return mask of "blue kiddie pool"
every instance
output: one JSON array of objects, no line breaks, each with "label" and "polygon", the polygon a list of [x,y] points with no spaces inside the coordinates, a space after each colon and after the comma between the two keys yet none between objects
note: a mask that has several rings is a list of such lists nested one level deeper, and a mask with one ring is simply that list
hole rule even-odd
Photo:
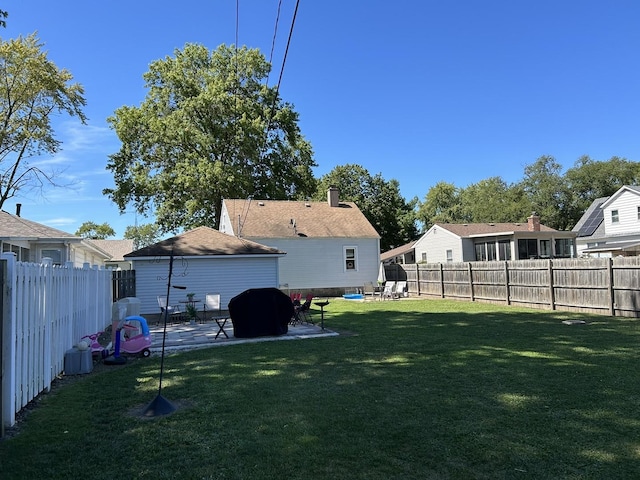
[{"label": "blue kiddie pool", "polygon": [[343,297],[344,299],[351,300],[363,300],[364,298],[364,294],[358,293],[352,293],[350,294],[344,294]]}]

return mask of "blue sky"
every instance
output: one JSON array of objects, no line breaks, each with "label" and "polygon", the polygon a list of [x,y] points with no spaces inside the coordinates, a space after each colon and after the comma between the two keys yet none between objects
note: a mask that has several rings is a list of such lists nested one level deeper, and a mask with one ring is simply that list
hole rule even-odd
[{"label": "blue sky", "polygon": [[[423,199],[430,187],[443,180],[461,187],[498,175],[509,183],[522,179],[524,167],[543,155],[552,155],[567,169],[583,154],[600,161],[616,156],[639,161],[640,105],[639,59],[640,45],[640,2],[613,0],[486,0],[403,0],[389,1],[301,0],[280,88],[282,98],[296,106],[303,134],[314,147],[318,177],[345,163],[360,164],[371,173],[399,181],[403,197]],[[114,184],[106,165],[108,155],[119,150],[119,141],[105,121],[120,105],[139,105],[145,97],[142,76],[151,61],[172,55],[187,43],[200,43],[211,49],[236,42],[236,0],[184,0],[180,2],[137,0],[104,2],[25,0],[3,4],[0,8],[8,11],[7,28],[0,31],[3,40],[35,32],[58,67],[68,69],[86,90],[88,125],[62,117],[55,122],[57,137],[64,142],[60,154],[39,161],[65,169],[65,181],[76,182],[73,189],[48,189],[43,197],[32,192],[5,204],[4,209],[12,214],[18,201],[26,218],[72,233],[85,221],[108,222],[121,238],[126,227],[137,222],[134,213],[121,214],[100,191]],[[239,0],[238,44],[261,50],[269,59],[279,0]],[[277,83],[296,0],[283,0],[270,84]]]}]

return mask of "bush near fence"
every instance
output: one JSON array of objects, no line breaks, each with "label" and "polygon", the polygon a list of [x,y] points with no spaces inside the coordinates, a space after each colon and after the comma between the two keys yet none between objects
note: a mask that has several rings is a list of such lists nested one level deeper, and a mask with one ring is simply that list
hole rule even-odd
[{"label": "bush near fence", "polygon": [[405,280],[410,294],[416,295],[496,303],[546,309],[592,313],[615,316],[640,317],[640,257],[616,257],[612,258],[567,259],[544,259],[511,261],[389,265],[385,267],[387,280]]},{"label": "bush near fence", "polygon": [[13,425],[17,413],[40,393],[49,390],[54,379],[63,372],[65,352],[74,346],[83,336],[104,330],[111,322],[112,304],[112,271],[86,265],[82,268],[74,268],[72,262],[63,267],[47,264],[37,264],[17,262],[13,253],[4,253],[0,262],[2,293],[0,297],[2,316],[0,324],[0,428]]}]

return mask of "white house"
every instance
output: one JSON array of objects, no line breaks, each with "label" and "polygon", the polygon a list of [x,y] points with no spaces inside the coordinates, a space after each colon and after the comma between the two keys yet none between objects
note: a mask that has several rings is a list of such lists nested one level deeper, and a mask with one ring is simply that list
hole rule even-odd
[{"label": "white house", "polygon": [[288,254],[280,259],[280,288],[321,291],[360,287],[369,282],[376,282],[380,259],[380,236],[354,202],[340,202],[338,189],[330,188],[327,202],[224,199],[223,203],[219,230],[225,233],[273,247]]},{"label": "white house", "polygon": [[[157,297],[169,293],[169,303],[177,305],[185,301],[187,293],[194,293],[196,301],[202,302],[207,293],[219,293],[221,297],[221,308],[226,309],[231,298],[248,289],[254,288],[279,287],[278,259],[286,254],[282,251],[247,240],[229,236],[208,227],[199,227],[124,255],[125,260],[131,261],[136,272],[136,296],[140,302],[141,315],[161,313]],[[169,263],[173,254],[173,273],[169,280]],[[202,303],[197,303],[197,308],[202,309]],[[185,287],[178,290],[174,287]]]},{"label": "white house", "polygon": [[640,186],[628,186],[624,185],[610,197],[603,197],[595,199],[572,230],[577,234],[576,243],[578,255],[599,257],[628,256],[640,255]]},{"label": "white house", "polygon": [[538,216],[533,214],[523,223],[434,224],[414,245],[416,262],[431,263],[510,260],[559,257],[575,257],[574,232],[559,231],[541,224]]},{"label": "white house", "polygon": [[41,263],[43,258],[51,258],[54,265],[64,265],[68,262],[72,262],[74,267],[81,267],[85,264],[101,267],[105,266],[105,262],[111,255],[90,241],[63,231],[28,220],[20,216],[18,211],[16,216],[0,210],[0,243],[2,252],[15,252],[17,261]]}]

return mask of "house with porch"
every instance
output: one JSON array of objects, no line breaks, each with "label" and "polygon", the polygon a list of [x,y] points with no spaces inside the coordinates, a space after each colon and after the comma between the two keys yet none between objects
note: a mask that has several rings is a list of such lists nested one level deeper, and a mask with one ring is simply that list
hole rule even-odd
[{"label": "house with porch", "polygon": [[72,263],[74,267],[83,267],[85,263],[92,266],[105,267],[105,261],[109,259],[111,255],[89,240],[71,234],[45,225],[34,222],[20,216],[19,211],[14,215],[0,210],[0,243],[2,252],[12,252],[16,254],[17,261],[37,263],[41,263],[44,258],[51,258],[53,265],[64,265],[68,262]]},{"label": "house with porch", "polygon": [[415,251],[414,246],[416,242],[415,240],[411,242],[389,250],[381,254],[381,260],[385,265],[394,264],[415,264],[416,262]]},{"label": "house with porch", "polygon": [[421,263],[437,263],[483,261],[516,260],[538,258],[575,258],[575,232],[559,231],[541,224],[539,216],[534,213],[524,223],[506,223],[434,224],[414,245],[416,260]]},{"label": "house with porch", "polygon": [[630,186],[624,185],[610,197],[602,197],[594,200],[574,227],[572,231],[577,234],[576,240],[577,254],[584,257],[598,257],[633,256],[640,255],[640,186]]},{"label": "house with porch", "polygon": [[253,241],[286,252],[286,256],[279,258],[280,285],[281,289],[313,291],[317,295],[344,293],[346,289],[362,288],[366,283],[376,283],[380,260],[380,236],[354,202],[340,202],[338,188],[329,188],[326,201],[289,201],[245,199],[223,199],[219,230],[228,235]]}]

